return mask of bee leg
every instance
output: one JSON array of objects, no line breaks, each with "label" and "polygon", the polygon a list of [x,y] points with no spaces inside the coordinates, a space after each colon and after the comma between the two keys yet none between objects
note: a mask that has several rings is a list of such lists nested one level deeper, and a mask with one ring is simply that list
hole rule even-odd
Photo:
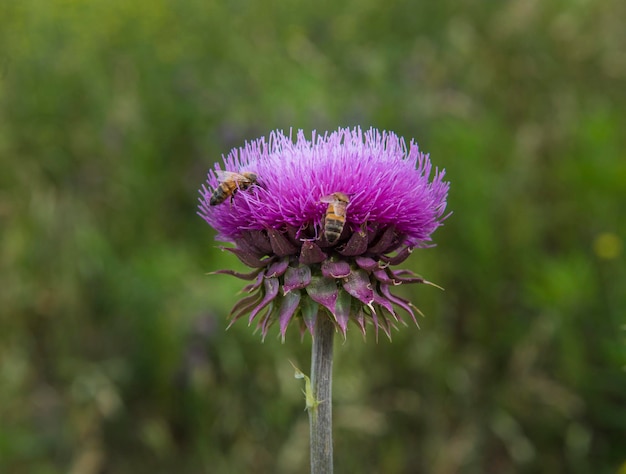
[{"label": "bee leg", "polygon": [[316,242],[319,238],[319,232],[318,225],[317,227],[314,223],[313,228],[315,233],[314,238],[314,239]]}]

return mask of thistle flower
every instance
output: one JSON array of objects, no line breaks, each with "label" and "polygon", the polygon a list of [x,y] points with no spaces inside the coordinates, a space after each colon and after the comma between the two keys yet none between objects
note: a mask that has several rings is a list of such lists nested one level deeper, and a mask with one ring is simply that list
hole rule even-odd
[{"label": "thistle flower", "polygon": [[[407,148],[404,140],[391,132],[345,128],[322,135],[313,134],[309,141],[300,130],[295,141],[278,131],[232,151],[224,160],[224,171],[218,163],[200,190],[199,216],[218,231],[217,239],[236,244],[222,249],[233,253],[254,271],[244,274],[229,270],[216,271],[251,281],[243,290],[249,294],[234,305],[231,313],[232,323],[247,314],[250,323],[255,320],[264,338],[271,324],[278,322],[283,339],[290,322],[298,320],[302,334],[307,330],[313,334],[318,315],[327,313],[339,331],[345,336],[349,321],[355,322],[364,335],[369,321],[390,336],[392,327],[404,322],[397,308],[403,309],[417,323],[414,310],[419,311],[407,300],[391,293],[391,287],[407,283],[430,283],[407,270],[395,270],[391,267],[403,262],[415,248],[429,246],[432,233],[441,225],[449,186],[443,179],[445,172],[436,169],[431,181],[432,168],[428,155],[422,154],[412,140]],[[217,205],[210,198],[218,193],[225,200]]]}]

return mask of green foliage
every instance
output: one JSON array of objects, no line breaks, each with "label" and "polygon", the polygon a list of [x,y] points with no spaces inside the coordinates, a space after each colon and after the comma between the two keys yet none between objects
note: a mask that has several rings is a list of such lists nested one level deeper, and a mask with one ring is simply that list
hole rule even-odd
[{"label": "green foliage", "polygon": [[197,189],[219,154],[275,128],[331,129],[356,124],[386,128],[417,139],[452,181],[449,208],[454,213],[434,237],[438,247],[414,252],[407,266],[447,290],[425,286],[400,290],[427,314],[419,330],[408,327],[389,341],[369,335],[365,343],[355,327],[337,348],[334,387],[336,472],[395,473],[617,472],[626,460],[626,320],[624,239],[626,235],[626,115],[625,4],[616,0],[579,2],[426,2],[355,0],[344,2],[242,2],[151,0],[22,0],[0,4],[0,471],[21,474],[305,472],[308,465],[308,431],[300,390],[288,361],[307,367],[311,340],[289,331],[286,344],[269,336],[264,343],[241,321],[226,332],[226,316],[242,284],[231,277],[204,275],[219,268],[242,267],[216,248],[214,234],[194,212]]}]

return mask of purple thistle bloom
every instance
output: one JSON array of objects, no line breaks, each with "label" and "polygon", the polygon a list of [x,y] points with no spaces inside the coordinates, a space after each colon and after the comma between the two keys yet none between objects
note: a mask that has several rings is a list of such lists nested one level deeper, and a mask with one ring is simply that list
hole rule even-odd
[{"label": "purple thistle bloom", "polygon": [[[233,322],[248,313],[250,322],[256,318],[264,338],[270,325],[278,321],[283,338],[290,322],[297,317],[302,331],[312,331],[318,314],[329,314],[339,330],[345,335],[349,319],[356,322],[365,335],[367,320],[390,336],[390,329],[403,320],[395,309],[399,307],[408,312],[417,324],[411,302],[390,293],[390,287],[404,283],[429,283],[406,270],[392,270],[391,266],[404,262],[414,248],[428,246],[433,232],[441,225],[449,186],[443,179],[445,172],[436,169],[431,181],[432,168],[428,155],[423,155],[412,140],[407,150],[404,140],[391,132],[346,128],[307,140],[300,130],[296,142],[277,131],[271,134],[268,141],[262,138],[235,149],[224,160],[224,171],[218,166],[209,172],[207,182],[200,190],[199,215],[219,232],[216,239],[235,243],[235,248],[223,248],[238,256],[243,263],[255,269],[252,273],[242,274],[227,270],[218,271],[253,281],[245,289],[250,295],[239,301],[231,312]],[[221,204],[210,203],[216,191],[226,198]]]}]

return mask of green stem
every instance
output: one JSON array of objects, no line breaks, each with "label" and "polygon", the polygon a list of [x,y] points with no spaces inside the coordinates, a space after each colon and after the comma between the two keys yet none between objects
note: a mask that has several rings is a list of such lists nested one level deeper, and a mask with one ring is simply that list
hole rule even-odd
[{"label": "green stem", "polygon": [[335,329],[334,325],[326,314],[320,312],[317,319],[312,347],[311,374],[312,391],[315,402],[309,409],[310,433],[311,474],[332,474],[333,470],[332,412],[332,384],[333,340]]}]

